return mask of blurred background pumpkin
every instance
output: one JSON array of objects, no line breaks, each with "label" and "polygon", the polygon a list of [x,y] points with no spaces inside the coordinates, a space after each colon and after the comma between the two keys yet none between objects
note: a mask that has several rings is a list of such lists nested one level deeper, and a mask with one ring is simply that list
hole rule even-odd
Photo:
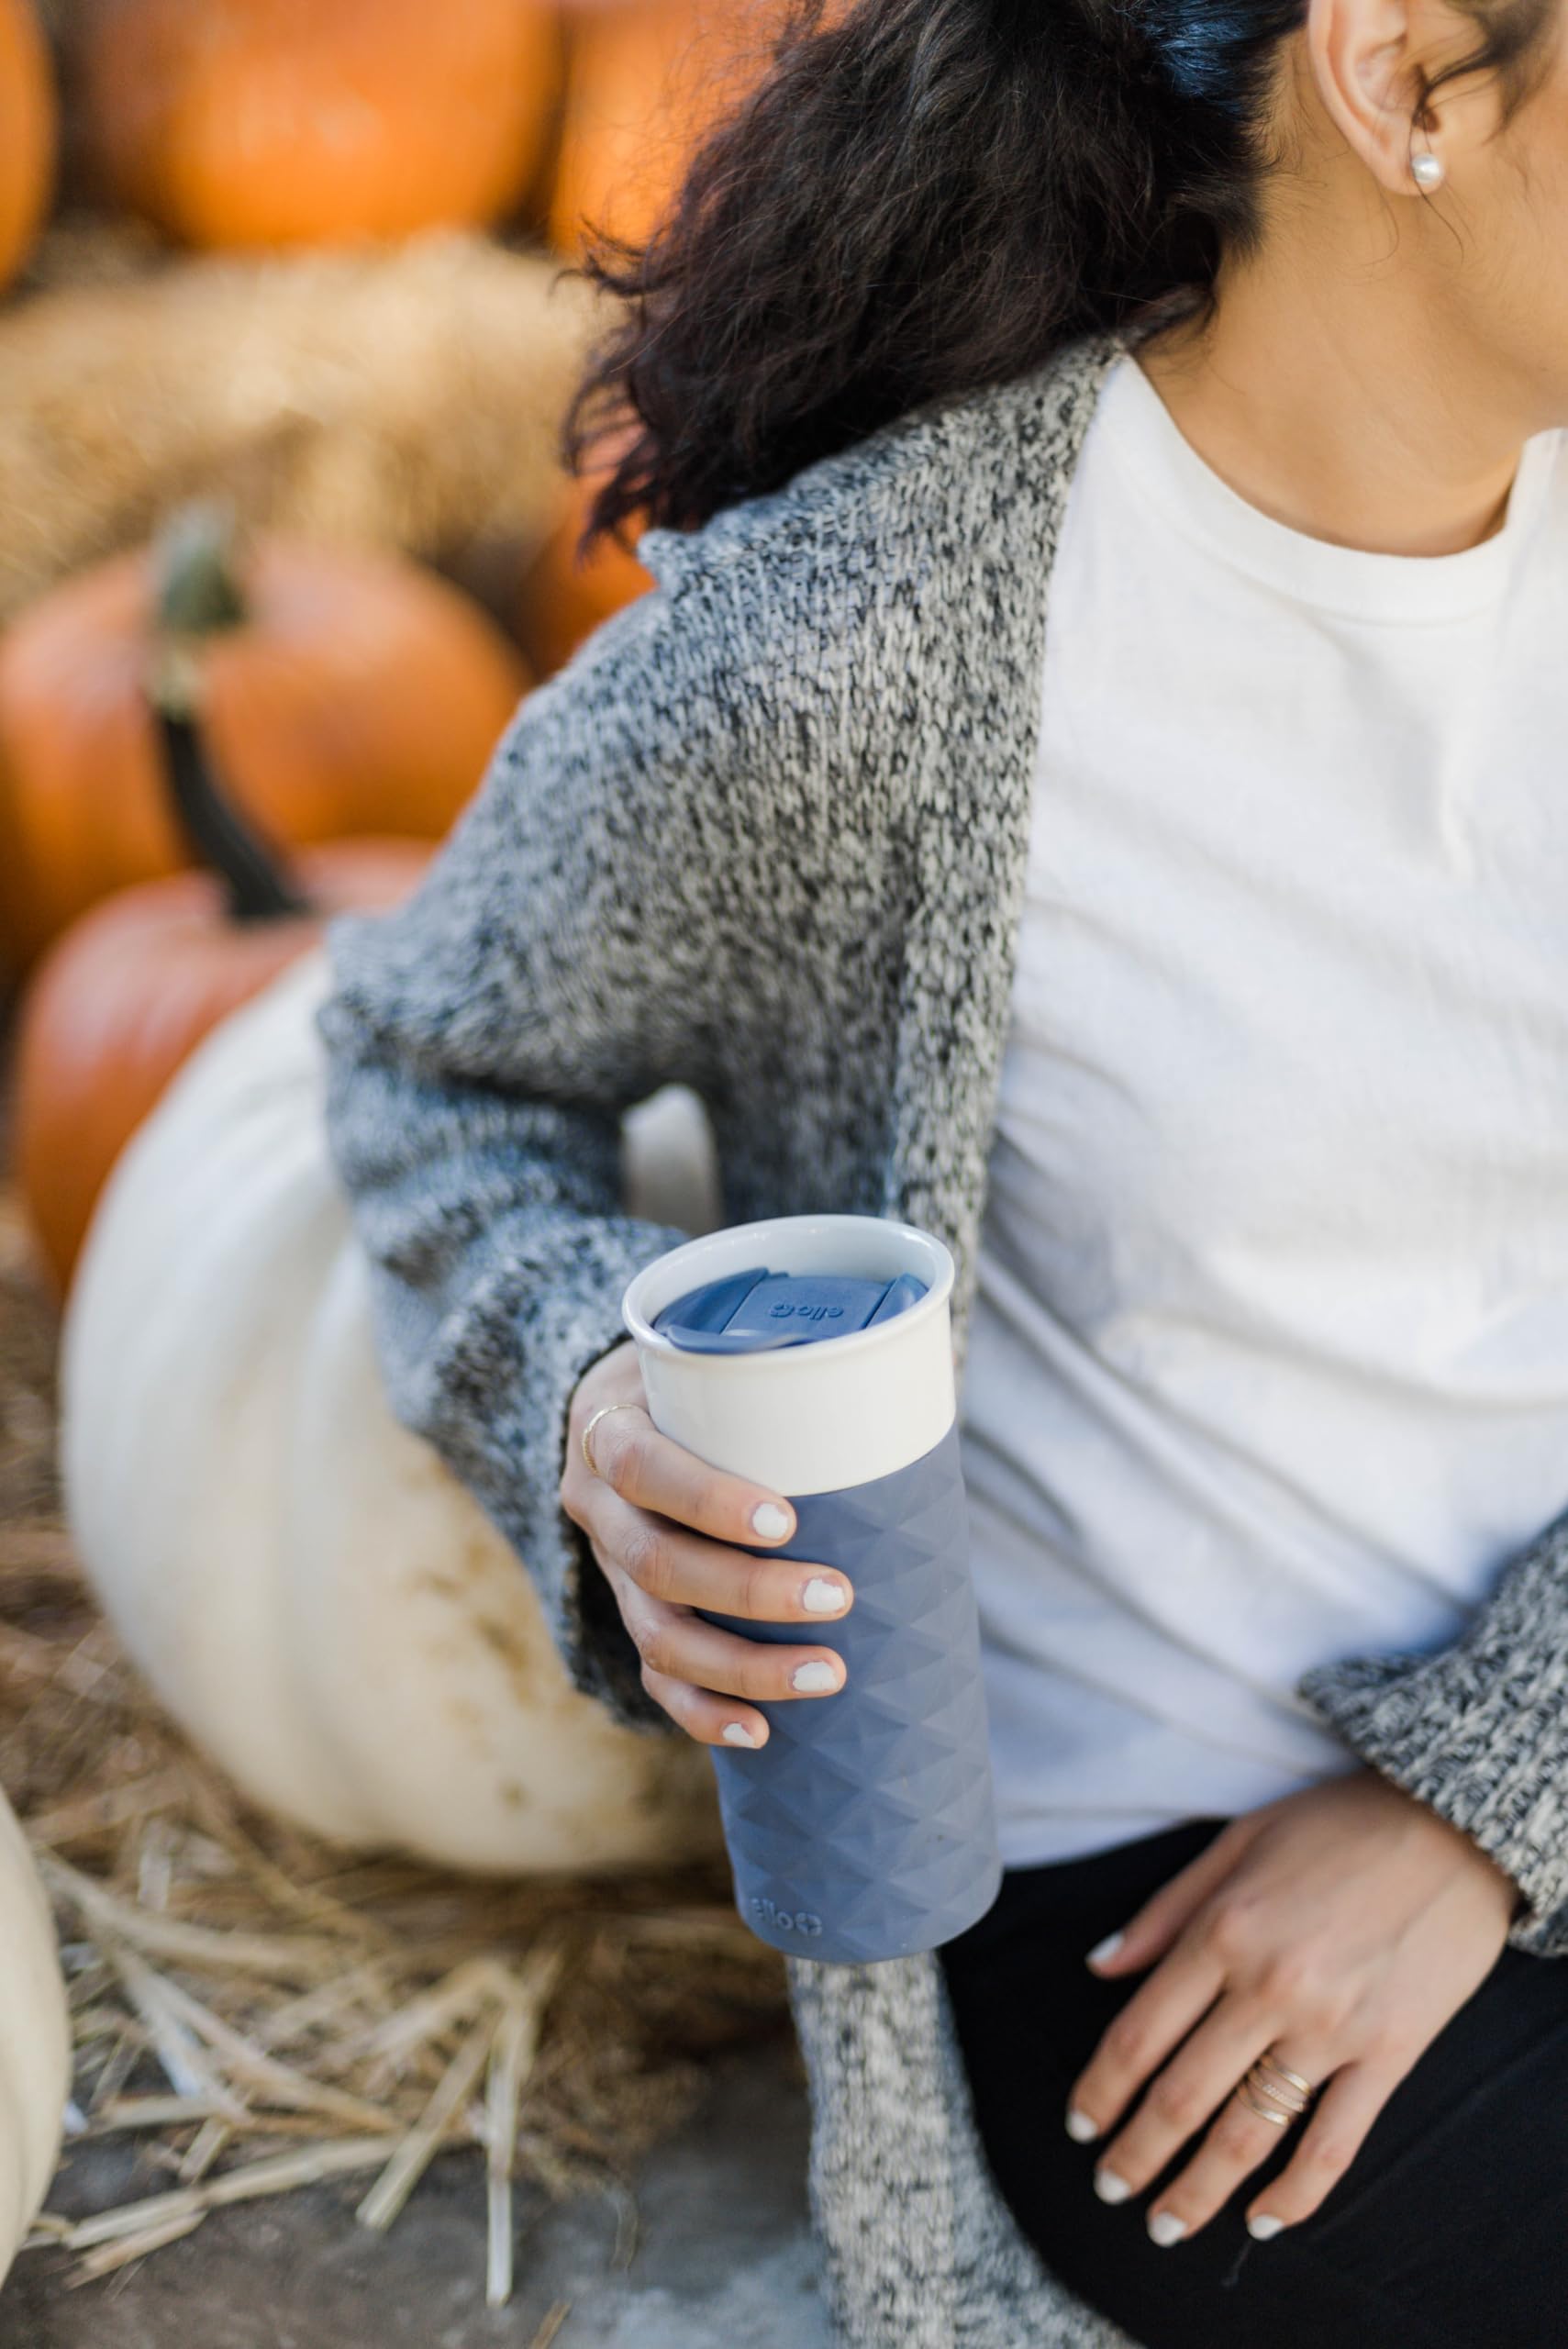
[{"label": "blurred background pumpkin", "polygon": [[639,242],[649,235],[678,189],[687,158],[724,109],[740,100],[763,66],[784,0],[580,0],[570,15],[567,77],[560,142],[549,206],[550,239],[563,254],[577,255],[584,245],[584,223]]},{"label": "blurred background pumpkin", "polygon": [[145,685],[161,637],[175,629],[202,649],[204,734],[238,806],[269,838],[301,845],[366,833],[438,840],[477,785],[495,743],[529,682],[524,659],[486,616],[449,584],[396,557],[261,537],[243,550],[230,540],[222,517],[207,515],[160,562],[147,550],[89,571],[46,596],[0,640],[0,939],[14,967],[23,967],[73,918],[116,889],[177,871],[192,858],[169,804]]},{"label": "blurred background pumpkin", "polygon": [[57,1287],[63,1294],[101,1188],[123,1148],[196,1043],[319,938],[320,922],[338,910],[384,908],[408,892],[428,858],[428,842],[370,838],[313,848],[291,863],[243,810],[219,769],[211,715],[226,673],[217,655],[229,639],[252,632],[252,614],[237,584],[228,518],[220,511],[195,507],[180,518],[155,555],[155,621],[139,647],[139,667],[115,681],[134,701],[157,818],[176,858],[203,867],[113,892],[59,937],[27,993],[20,1025],[15,1097],[17,1174],[34,1230]]},{"label": "blurred background pumpkin", "polygon": [[10,279],[29,250],[51,192],[57,141],[56,106],[52,70],[43,34],[30,0],[0,0],[0,288]]},{"label": "blurred background pumpkin", "polygon": [[271,247],[399,237],[428,226],[486,225],[509,211],[529,181],[548,138],[559,67],[559,21],[543,0],[84,0],[74,39],[87,163],[102,191],[183,242],[199,247]]},{"label": "blurred background pumpkin", "polygon": [[222,1020],[319,940],[321,920],[339,911],[384,909],[411,890],[431,852],[426,843],[374,840],[330,844],[304,852],[290,873],[299,906],[258,915],[237,910],[233,887],[217,874],[185,873],[116,894],[73,925],[47,955],[28,992],[20,1024],[14,1084],[15,1161],[23,1200],[58,1294],[65,1293],[101,1191],[119,1155],[195,1048]]},{"label": "blurred background pumpkin", "polygon": [[600,449],[598,463],[585,469],[563,492],[558,518],[524,575],[517,627],[527,655],[539,675],[552,674],[607,617],[653,586],[653,579],[632,551],[641,535],[640,522],[627,526],[628,547],[613,536],[600,536],[584,555],[579,547],[594,495],[611,466],[618,437]]}]

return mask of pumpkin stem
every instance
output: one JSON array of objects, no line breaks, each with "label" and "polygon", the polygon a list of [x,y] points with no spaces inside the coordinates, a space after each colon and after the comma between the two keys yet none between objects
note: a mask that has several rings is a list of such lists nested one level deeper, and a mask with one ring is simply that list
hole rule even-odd
[{"label": "pumpkin stem", "polygon": [[240,814],[215,772],[200,729],[206,685],[205,653],[207,639],[243,627],[250,615],[235,573],[236,522],[231,508],[196,503],[176,512],[155,551],[156,603],[155,648],[146,687],[162,748],[169,796],[179,825],[195,856],[227,885],[229,918],[239,923],[301,917],[314,910],[288,874],[283,860]]},{"label": "pumpkin stem", "polygon": [[161,638],[200,639],[242,628],[249,619],[248,607],[237,576],[237,522],[233,508],[220,503],[199,501],[183,507],[171,517],[153,551],[156,594],[156,626]]},{"label": "pumpkin stem", "polygon": [[229,918],[239,923],[303,917],[314,911],[308,900],[296,887],[270,847],[247,824],[217,785],[193,713],[167,706],[153,691],[152,707],[162,746],[169,793],[179,824],[196,857],[226,885]]}]

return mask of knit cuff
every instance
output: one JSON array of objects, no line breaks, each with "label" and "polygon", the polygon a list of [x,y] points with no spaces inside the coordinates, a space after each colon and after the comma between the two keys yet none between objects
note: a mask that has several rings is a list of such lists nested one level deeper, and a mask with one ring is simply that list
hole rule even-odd
[{"label": "knit cuff", "polygon": [[1525,1901],[1508,1933],[1513,1945],[1544,1954],[1568,1954],[1568,1515],[1565,1510],[1515,1560],[1459,1642],[1434,1653],[1359,1657],[1313,1670],[1299,1682],[1297,1692],[1360,1757],[1472,1838],[1518,1887]]}]

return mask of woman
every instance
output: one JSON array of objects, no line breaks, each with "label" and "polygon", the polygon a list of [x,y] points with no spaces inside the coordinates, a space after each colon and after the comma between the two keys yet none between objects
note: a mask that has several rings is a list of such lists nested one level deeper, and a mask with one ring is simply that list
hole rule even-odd
[{"label": "woman", "polygon": [[[649,253],[595,268],[630,299],[584,398],[625,407],[634,428],[596,516],[651,515],[640,550],[658,584],[523,707],[477,802],[409,909],[339,930],[328,1036],[334,1144],[373,1262],[392,1399],[481,1496],[538,1579],[573,1676],[628,1723],[760,1744],[769,1701],[834,1702],[844,1667],[813,1629],[853,1603],[848,1576],[756,1558],[791,1529],[784,1497],[713,1473],[652,1431],[617,1310],[629,1275],[680,1235],[619,1211],[618,1116],[663,1081],[693,1085],[713,1118],[728,1220],[825,1208],[906,1216],[949,1241],[1006,1880],[993,1912],[934,1956],[853,1969],[788,1962],[814,2105],[811,2192],[841,2337],[877,2349],[1084,2343],[1543,2344],[1562,2333],[1568,2059],[1568,952],[1560,743],[1568,706],[1568,62],[1556,0],[869,0],[802,17],[758,89],[709,142]],[[696,1607],[801,1626],[797,1646],[748,1642],[698,1619]]]}]

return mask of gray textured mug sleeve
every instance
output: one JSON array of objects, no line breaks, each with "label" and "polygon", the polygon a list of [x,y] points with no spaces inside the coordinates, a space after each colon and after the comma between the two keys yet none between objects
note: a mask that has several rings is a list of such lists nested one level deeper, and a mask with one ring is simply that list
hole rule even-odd
[{"label": "gray textured mug sleeve", "polygon": [[1473,1838],[1518,1887],[1525,1901],[1510,1930],[1510,1943],[1539,1954],[1568,1954],[1568,1516],[1565,1510],[1513,1558],[1460,1639],[1438,1652],[1349,1659],[1313,1670],[1298,1685],[1298,1693],[1361,1757]]},{"label": "gray textured mug sleeve", "polygon": [[384,917],[342,918],[328,933],[334,987],[318,1020],[328,1051],[328,1127],[334,1160],[369,1261],[378,1353],[392,1407],[473,1491],[529,1570],[570,1676],[628,1725],[673,1729],[640,1686],[640,1663],[589,1545],[558,1501],[571,1397],[582,1373],[623,1336],[619,1298],[632,1274],[685,1235],[622,1212],[620,1123],[626,1109],[667,1081],[708,1089],[711,1047],[735,982],[726,941],[738,934],[711,902],[733,863],[720,831],[751,788],[755,707],[723,618],[723,573],[684,594],[654,591],[608,622],[571,663],[523,703],[475,799],[407,905]]}]

